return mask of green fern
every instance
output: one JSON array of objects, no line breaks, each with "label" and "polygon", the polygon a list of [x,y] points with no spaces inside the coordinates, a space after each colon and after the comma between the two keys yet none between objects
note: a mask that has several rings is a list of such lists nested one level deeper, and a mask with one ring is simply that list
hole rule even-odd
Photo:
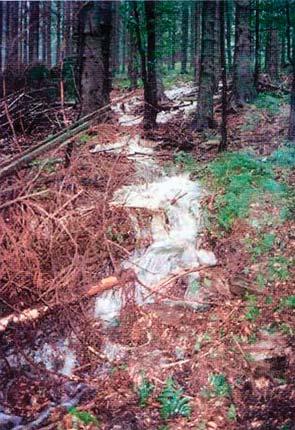
[{"label": "green fern", "polygon": [[160,413],[162,418],[166,420],[172,416],[179,415],[186,417],[189,417],[191,413],[191,408],[189,404],[189,399],[183,395],[183,390],[181,387],[177,389],[176,385],[171,377],[166,380],[165,385],[158,399],[161,405]]},{"label": "green fern", "polygon": [[139,401],[139,405],[142,407],[146,407],[148,398],[149,398],[152,393],[154,389],[154,386],[145,378],[144,377],[141,383],[138,388]]}]

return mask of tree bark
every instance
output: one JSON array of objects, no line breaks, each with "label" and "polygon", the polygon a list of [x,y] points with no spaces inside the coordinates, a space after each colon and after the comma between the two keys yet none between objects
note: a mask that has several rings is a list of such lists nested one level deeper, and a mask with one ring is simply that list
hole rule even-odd
[{"label": "tree bark", "polygon": [[3,4],[4,3],[0,2],[0,73],[2,72],[3,62],[2,63],[3,45]]},{"label": "tree bark", "polygon": [[40,21],[39,1],[30,1],[29,8],[29,64],[37,63],[39,59],[39,19]]},{"label": "tree bark", "polygon": [[144,129],[154,128],[156,124],[157,110],[158,110],[157,101],[157,86],[156,63],[156,19],[155,8],[156,2],[153,0],[148,0],[144,2],[145,10],[146,23],[147,35],[147,71],[146,75],[147,79],[144,88],[144,98],[145,102],[144,115]]},{"label": "tree bark", "polygon": [[268,31],[267,40],[267,51],[266,60],[267,58],[266,65],[266,71],[269,75],[271,79],[275,80],[278,78],[279,70],[279,46],[278,31],[275,29],[271,29]]},{"label": "tree bark", "polygon": [[28,9],[27,2],[22,2],[23,23],[24,34],[23,41],[23,62],[26,66],[28,63],[28,56],[29,38],[28,19]]},{"label": "tree bark", "polygon": [[235,105],[240,106],[251,101],[255,98],[256,94],[254,83],[254,77],[251,60],[250,37],[250,10],[251,0],[236,0],[236,20],[235,43],[234,63],[233,74],[233,101]]},{"label": "tree bark", "polygon": [[136,37],[133,26],[129,26],[128,31],[128,47],[129,51],[128,60],[128,76],[130,83],[129,89],[132,90],[136,89],[138,85],[137,80],[138,73],[137,66],[137,54],[136,41]]},{"label": "tree bark", "polygon": [[46,22],[45,33],[44,38],[45,36],[46,52],[46,64],[48,68],[51,68],[52,62],[51,38],[51,2],[47,1],[45,3],[45,12]]},{"label": "tree bark", "polygon": [[188,2],[183,0],[182,5],[182,31],[181,29],[182,34],[181,55],[181,74],[186,74],[187,72],[187,59],[188,39],[188,21],[189,15]]},{"label": "tree bark", "polygon": [[196,25],[195,21],[196,17],[197,2],[195,1],[190,4],[190,67],[193,71],[195,67],[196,57],[195,59],[196,53]]},{"label": "tree bark", "polygon": [[258,85],[260,69],[260,7],[259,0],[256,0],[255,7],[255,62],[254,79],[254,83],[256,90],[258,89]]},{"label": "tree bark", "polygon": [[232,34],[231,27],[232,29],[231,22],[231,14],[232,10],[231,9],[231,4],[233,4],[229,1],[228,0],[225,4],[226,12],[226,41],[227,47],[226,45],[227,53],[227,63],[229,72],[231,72],[232,68],[232,58],[231,39]]},{"label": "tree bark", "polygon": [[110,85],[111,79],[109,67],[110,57],[111,22],[112,12],[112,2],[106,1],[102,1],[96,2],[92,1],[85,4],[81,11],[82,17],[82,21],[84,26],[82,30],[82,48],[81,53],[82,57],[81,66],[82,67],[81,80],[82,116],[86,115],[109,103]]},{"label": "tree bark", "polygon": [[56,64],[59,64],[61,61],[61,4],[58,0],[56,3]]},{"label": "tree bark", "polygon": [[215,17],[214,28],[214,90],[215,94],[218,90],[218,87],[221,75],[220,54],[220,15],[219,17],[220,10],[219,5],[218,3],[223,0],[217,0],[216,3]]},{"label": "tree bark", "polygon": [[12,3],[11,1],[10,12],[10,40],[9,47],[10,45],[9,54],[9,64],[11,64],[14,68],[18,69],[19,65],[19,56],[18,43],[19,21],[19,2],[17,1],[13,1]]},{"label": "tree bark", "polygon": [[11,2],[6,1],[8,2],[4,3],[6,5],[5,10],[6,11],[5,16],[5,54],[4,59],[5,57],[4,65],[5,69],[9,64],[10,56],[10,44],[11,40],[10,35],[10,18]]},{"label": "tree bark", "polygon": [[226,150],[227,146],[227,87],[226,64],[225,39],[225,0],[219,0],[219,5],[218,3],[219,8],[220,26],[220,57],[221,69],[222,91],[222,114],[221,135],[221,139],[219,147],[219,152]]},{"label": "tree bark", "polygon": [[214,28],[215,18],[216,2],[211,0],[207,0],[203,2],[202,25],[202,35],[201,58],[201,65],[199,85],[197,113],[195,121],[193,122],[193,126],[197,131],[201,131],[206,128],[210,128],[214,127],[213,112],[214,76]]},{"label": "tree bark", "polygon": [[195,10],[195,57],[194,74],[194,78],[196,83],[198,84],[199,82],[200,76],[201,54],[201,26],[202,6],[202,2],[199,0],[196,1]]},{"label": "tree bark", "polygon": [[64,2],[63,3],[63,37],[64,49],[64,53],[63,57],[67,57],[71,56],[72,52],[72,10],[73,6],[72,1],[68,0]]},{"label": "tree bark", "polygon": [[293,70],[292,87],[291,91],[290,108],[289,126],[288,135],[288,139],[293,142],[295,142],[295,59],[293,59]]}]

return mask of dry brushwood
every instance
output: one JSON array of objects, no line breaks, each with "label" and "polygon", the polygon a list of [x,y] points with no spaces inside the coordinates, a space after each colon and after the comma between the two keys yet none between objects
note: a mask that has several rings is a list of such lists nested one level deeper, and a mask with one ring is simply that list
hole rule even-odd
[{"label": "dry brushwood", "polygon": [[[39,144],[22,152],[22,153],[11,159],[6,161],[0,165],[0,180],[15,173],[42,154],[59,146],[64,146],[79,133],[89,128],[95,118],[99,116],[110,108],[111,104],[108,104],[80,119],[62,131],[54,135],[49,137]],[[116,103],[130,97],[132,94],[128,94],[113,101]]]}]

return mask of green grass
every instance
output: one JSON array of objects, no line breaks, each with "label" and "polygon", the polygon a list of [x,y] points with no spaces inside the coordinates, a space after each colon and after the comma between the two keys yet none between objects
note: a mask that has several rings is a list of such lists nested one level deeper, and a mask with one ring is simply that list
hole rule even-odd
[{"label": "green grass", "polygon": [[287,191],[287,187],[283,184],[279,183],[275,178],[275,173],[270,163],[261,160],[247,153],[225,153],[211,163],[208,167],[213,179],[213,185],[218,189],[223,188],[223,193],[218,195],[215,201],[215,207],[217,214],[217,219],[219,226],[228,231],[230,230],[234,222],[238,218],[244,218],[248,217],[250,204],[255,200],[261,202],[266,195],[281,202]]},{"label": "green grass", "polygon": [[246,300],[248,305],[246,309],[245,318],[250,321],[255,321],[260,314],[260,311],[258,307],[257,306],[257,298],[255,295],[251,294],[246,294]]},{"label": "green grass", "polygon": [[257,108],[265,110],[270,116],[274,116],[280,113],[280,110],[283,104],[287,102],[287,101],[286,97],[279,96],[275,93],[263,92],[264,93],[259,93],[258,96],[255,101],[254,104]]},{"label": "green grass", "polygon": [[68,413],[74,417],[76,418],[76,420],[86,425],[93,424],[98,425],[99,423],[95,416],[94,416],[90,413],[86,411],[80,411],[75,408],[75,407],[71,407],[68,409]]}]

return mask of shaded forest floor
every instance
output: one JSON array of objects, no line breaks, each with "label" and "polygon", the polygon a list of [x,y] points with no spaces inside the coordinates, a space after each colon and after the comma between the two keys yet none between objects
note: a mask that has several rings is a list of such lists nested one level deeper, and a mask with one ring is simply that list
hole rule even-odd
[{"label": "shaded forest floor", "polygon": [[[190,132],[190,102],[187,94],[174,103],[185,104],[185,111],[177,108],[164,111],[172,116],[146,137],[156,148],[155,157],[167,173],[171,169],[190,173],[190,177],[200,182],[206,191],[202,199],[203,227],[198,238],[198,247],[214,251],[218,264],[200,272],[200,287],[203,303],[201,310],[196,311],[189,301],[182,300],[188,283],[185,276],[179,276],[153,304],[138,307],[132,297],[133,273],[122,268],[121,263],[135,248],[149,244],[149,237],[139,244],[129,210],[111,204],[114,191],[137,180],[135,163],[122,152],[91,153],[95,145],[115,143],[120,136],[143,134],[140,123],[126,127],[117,123],[119,112],[139,118],[142,112],[141,90],[131,96],[139,98],[135,103],[118,106],[106,123],[95,126],[79,136],[70,167],[63,168],[63,151],[56,151],[37,161],[11,181],[1,184],[1,309],[3,316],[40,304],[49,306],[50,311],[36,321],[8,327],[1,335],[1,412],[23,417],[30,423],[45,411],[48,417],[28,428],[61,429],[155,429],[159,430],[194,429],[202,430],[229,429],[290,430],[295,428],[294,295],[294,190],[294,149],[285,142],[288,119],[288,107],[284,95],[267,93],[260,95],[256,102],[229,117],[229,151],[220,157],[217,153],[219,137],[216,131],[200,134]],[[124,289],[131,292],[116,326],[108,328],[90,315],[95,301],[83,296],[87,288],[111,275],[116,275]],[[34,361],[28,351],[30,344],[35,350],[64,338],[73,332],[77,340],[75,345],[79,359],[70,376],[65,376]],[[78,400],[70,412],[60,405],[63,399],[76,396]],[[150,224],[150,212],[141,211],[142,228]],[[169,387],[169,377],[183,390],[181,394]],[[19,355],[17,367],[10,360],[12,352]],[[158,399],[166,385],[166,400]],[[164,300],[171,299],[170,307]]]}]

